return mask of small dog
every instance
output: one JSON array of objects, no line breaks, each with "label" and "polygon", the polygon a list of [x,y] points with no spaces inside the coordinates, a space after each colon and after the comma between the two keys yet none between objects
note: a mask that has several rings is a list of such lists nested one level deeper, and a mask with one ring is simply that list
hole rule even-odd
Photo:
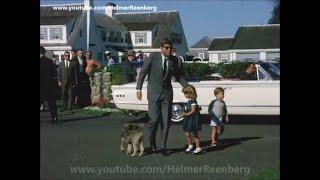
[{"label": "small dog", "polygon": [[[142,156],[144,151],[144,147],[143,143],[144,141],[143,126],[133,125],[135,124],[129,123],[125,123],[121,134],[121,144],[120,149],[122,153],[125,149],[125,144],[127,144],[127,154],[129,154],[131,153],[133,154],[131,156],[136,156],[137,153],[140,149],[140,153],[139,156]],[[132,152],[132,148],[133,149],[133,153]]]}]

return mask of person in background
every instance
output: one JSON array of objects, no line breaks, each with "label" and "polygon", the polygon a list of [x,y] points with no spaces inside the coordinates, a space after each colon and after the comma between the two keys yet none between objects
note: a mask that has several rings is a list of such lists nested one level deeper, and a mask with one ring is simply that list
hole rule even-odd
[{"label": "person in background", "polygon": [[133,50],[129,50],[127,54],[128,58],[121,63],[121,84],[125,84],[127,83],[134,82],[136,78],[137,73],[135,71],[132,63],[136,56],[136,52]]},{"label": "person in background", "polygon": [[139,74],[143,65],[144,61],[143,60],[144,53],[141,51],[139,51],[136,59],[136,67],[135,67],[137,74]]},{"label": "person in background", "polygon": [[86,71],[87,75],[88,73],[90,84],[90,90],[91,88],[90,96],[91,102],[92,104],[92,99],[91,94],[93,90],[94,89],[92,89],[94,85],[94,81],[93,79],[94,77],[92,73],[95,69],[97,69],[101,68],[101,64],[97,61],[93,59],[92,54],[92,52],[90,51],[86,53],[87,64]]},{"label": "person in background", "polygon": [[256,69],[254,64],[249,64],[247,67],[246,71],[241,73],[240,76],[240,80],[257,80],[256,73]]},{"label": "person in background", "polygon": [[54,123],[58,122],[57,112],[56,99],[56,94],[55,89],[56,91],[57,82],[54,78],[55,70],[55,65],[54,65],[52,60],[46,57],[45,54],[46,50],[41,46],[40,47],[40,106],[41,106],[43,102],[43,105],[46,100],[48,104],[51,117],[51,121]]},{"label": "person in background", "polygon": [[179,68],[182,68],[183,58],[181,56],[177,55],[176,50],[175,46],[174,48],[173,46],[172,52],[172,56],[173,56],[177,57],[178,61],[178,64]]},{"label": "person in background", "polygon": [[87,65],[85,70],[88,75],[90,76],[91,72],[96,69],[99,69],[101,66],[101,64],[97,61],[92,58],[92,52],[90,51],[89,50],[86,54],[86,59]]},{"label": "person in background", "polygon": [[71,51],[71,55],[70,59],[72,59],[77,56],[76,55],[77,50],[73,49]]},{"label": "person in background", "polygon": [[86,72],[87,64],[85,56],[83,56],[83,51],[80,49],[78,49],[77,52],[76,57],[75,57],[71,60],[74,61],[77,63],[78,83],[76,87],[76,97],[77,107],[80,108],[82,108],[91,105],[91,99],[90,97],[91,91],[89,79],[89,75]]},{"label": "person in background", "polygon": [[59,64],[58,78],[59,86],[61,87],[62,93],[62,97],[63,105],[61,111],[62,112],[66,110],[73,110],[74,106],[74,104],[75,88],[78,82],[77,78],[78,73],[77,72],[77,62],[73,60],[70,60],[70,54],[67,50],[64,53],[64,61]]},{"label": "person in background", "polygon": [[112,67],[115,63],[114,59],[111,57],[111,53],[112,52],[108,51],[106,53],[106,58],[108,63],[107,64],[108,67]]}]

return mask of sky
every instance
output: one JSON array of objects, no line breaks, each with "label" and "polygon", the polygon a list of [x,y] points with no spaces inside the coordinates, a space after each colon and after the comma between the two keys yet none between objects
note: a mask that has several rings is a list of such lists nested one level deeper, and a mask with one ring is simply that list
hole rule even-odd
[{"label": "sky", "polygon": [[[94,0],[94,6],[103,6],[108,3],[112,2],[120,6],[129,6],[127,5],[139,6],[143,5],[150,6],[156,6],[158,11],[178,10],[179,12],[182,23],[189,48],[205,36],[208,36],[211,40],[217,37],[233,37],[238,27],[245,25],[251,25],[266,24],[271,16],[271,13],[275,4],[275,0],[196,0],[129,0]],[[41,4],[59,4],[82,3],[84,0],[41,0]],[[129,11],[121,11],[125,13]]]}]

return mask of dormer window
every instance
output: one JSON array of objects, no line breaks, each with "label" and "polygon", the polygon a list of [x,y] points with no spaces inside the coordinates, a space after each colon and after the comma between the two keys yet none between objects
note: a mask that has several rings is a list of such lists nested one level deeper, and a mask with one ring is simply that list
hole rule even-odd
[{"label": "dormer window", "polygon": [[40,40],[48,40],[48,29],[46,28],[40,28]]},{"label": "dormer window", "polygon": [[40,43],[66,43],[67,38],[66,35],[66,26],[62,25],[41,25],[40,28]]},{"label": "dormer window", "polygon": [[138,44],[146,44],[147,42],[147,33],[136,33],[136,39],[135,37],[136,41],[135,43]]},{"label": "dormer window", "polygon": [[62,36],[62,28],[50,28],[50,40],[62,40],[63,39]]}]

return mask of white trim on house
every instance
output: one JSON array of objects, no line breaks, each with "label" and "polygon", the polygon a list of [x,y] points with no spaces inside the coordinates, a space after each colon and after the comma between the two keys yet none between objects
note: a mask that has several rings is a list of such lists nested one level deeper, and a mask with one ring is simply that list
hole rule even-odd
[{"label": "white trim on house", "polygon": [[189,52],[191,50],[208,50],[208,48],[189,48]]},{"label": "white trim on house", "polygon": [[233,49],[227,50],[230,52],[275,52],[280,51],[280,48],[276,48],[278,49]]},{"label": "white trim on house", "polygon": [[262,27],[275,26],[280,26],[280,24],[262,24],[258,25],[244,25],[239,27]]},{"label": "white trim on house", "polygon": [[[41,25],[40,28],[46,28],[47,30],[47,37],[46,41],[45,39],[40,39],[40,43],[49,43],[47,44],[54,43],[65,43],[67,42],[66,31],[66,26],[64,25]],[[52,28],[62,28],[62,40],[60,40],[54,39],[56,40],[50,40],[50,29]]]},{"label": "white trim on house", "polygon": [[118,13],[120,12],[116,13],[115,14],[115,15],[120,14],[138,14],[153,13],[159,13],[174,12],[179,12],[176,10],[170,10],[166,11],[158,11],[152,12],[154,11],[146,12],[124,12]]},{"label": "white trim on house", "polygon": [[72,50],[72,47],[70,46],[49,46],[47,47],[43,47],[47,50],[58,51],[68,51]]},{"label": "white trim on house", "polygon": [[217,37],[213,37],[215,38],[212,40],[219,39],[231,38],[235,38],[232,36],[221,36]]},{"label": "white trim on house", "polygon": [[[130,31],[131,39],[133,47],[134,46],[150,46],[151,48],[152,44],[152,32],[150,31]],[[138,33],[146,33],[146,43],[136,43],[136,34],[140,34]]]},{"label": "white trim on house", "polygon": [[225,53],[240,52],[280,52],[280,49],[230,49],[232,50],[228,50],[212,51],[208,51],[208,53]]},{"label": "white trim on house", "polygon": [[133,50],[137,51],[135,52],[141,51],[145,53],[146,52],[161,52],[160,48],[149,48],[151,49],[147,48],[134,48]]}]

